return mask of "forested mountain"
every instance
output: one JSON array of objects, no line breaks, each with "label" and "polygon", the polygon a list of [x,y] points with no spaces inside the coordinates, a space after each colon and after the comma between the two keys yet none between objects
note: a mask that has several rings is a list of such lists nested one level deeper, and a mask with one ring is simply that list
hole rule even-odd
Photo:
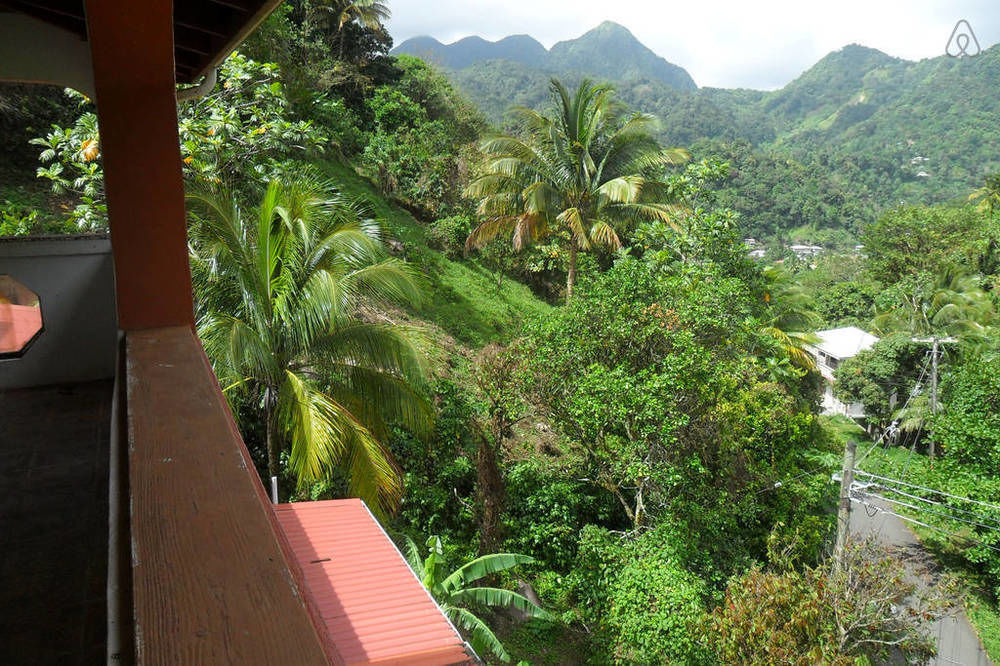
[{"label": "forested mountain", "polygon": [[544,73],[559,74],[584,74],[618,81],[651,80],[675,89],[692,91],[697,89],[695,82],[684,69],[665,60],[646,47],[621,25],[606,21],[578,38],[559,42],[548,51],[537,41],[525,35],[511,36],[495,42],[489,42],[478,37],[468,37],[448,45],[426,36],[406,40],[393,49],[392,53],[414,55],[442,67],[457,70],[501,60],[531,65]]},{"label": "forested mountain", "polygon": [[525,35],[513,35],[492,43],[478,36],[471,36],[446,45],[431,37],[423,36],[409,39],[393,50],[394,54],[403,53],[413,55],[438,66],[453,69],[460,69],[482,61],[497,60],[505,60],[539,66],[544,66],[548,53],[544,46],[532,37]]},{"label": "forested mountain", "polygon": [[[552,75],[568,78],[587,76],[612,82],[627,105],[659,116],[661,138],[666,144],[690,147],[696,157],[719,155],[731,161],[731,179],[721,190],[722,199],[742,214],[747,233],[766,236],[792,233],[802,240],[831,238],[824,230],[844,230],[843,243],[884,210],[900,203],[940,203],[965,197],[988,174],[1000,170],[1000,99],[994,94],[1000,81],[1000,47],[990,48],[977,57],[956,59],[944,55],[915,62],[898,59],[871,48],[852,44],[829,54],[785,87],[774,91],[697,88],[686,71],[656,56],[621,26],[606,22],[579,38],[557,44],[541,59],[529,48],[511,51],[506,39],[493,44],[493,48],[474,50],[470,37],[447,47],[435,61],[443,65],[453,82],[495,122],[503,125],[506,110],[517,104],[542,108],[548,103],[547,82]],[[420,55],[424,37],[402,43],[396,50]]]}]

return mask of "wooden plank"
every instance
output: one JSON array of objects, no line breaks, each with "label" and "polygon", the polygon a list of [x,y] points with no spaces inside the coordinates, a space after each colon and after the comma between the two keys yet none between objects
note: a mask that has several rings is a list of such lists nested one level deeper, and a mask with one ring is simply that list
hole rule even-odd
[{"label": "wooden plank", "polygon": [[100,133],[100,144],[113,252],[120,328],[126,330],[194,324],[182,165],[179,144],[175,80],[175,57],[171,0],[147,0],[140,3],[127,0],[86,0],[86,12]]},{"label": "wooden plank", "polygon": [[235,430],[228,408],[191,328],[177,327],[127,333],[127,414],[136,664],[331,664],[280,545],[271,509],[245,447]]}]

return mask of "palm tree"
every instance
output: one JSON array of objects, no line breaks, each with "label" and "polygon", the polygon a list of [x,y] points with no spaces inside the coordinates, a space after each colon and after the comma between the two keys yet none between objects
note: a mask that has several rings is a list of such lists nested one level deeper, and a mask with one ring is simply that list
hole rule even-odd
[{"label": "palm tree", "polygon": [[891,308],[878,314],[873,322],[876,331],[882,333],[903,332],[919,338],[935,338],[954,337],[974,344],[990,338],[991,327],[996,315],[995,308],[989,296],[980,286],[978,277],[951,271],[946,271],[938,276],[930,289],[917,288]]},{"label": "palm tree", "polygon": [[244,211],[231,195],[207,193],[190,196],[195,223],[192,229],[192,265],[199,297],[197,329],[227,395],[241,395],[263,409],[269,475],[278,475],[281,451],[289,451],[288,464],[301,489],[339,469],[346,477],[349,493],[363,499],[382,516],[396,507],[402,492],[400,474],[383,443],[389,422],[399,422],[422,432],[430,428],[431,414],[427,403],[413,390],[411,382],[422,376],[416,350],[401,329],[360,319],[359,308],[398,302],[416,303],[421,295],[414,272],[404,262],[385,256],[376,223],[363,217],[361,208],[344,200],[326,184],[305,178],[286,186],[272,181],[255,211]]},{"label": "palm tree", "polygon": [[349,22],[356,22],[371,30],[378,31],[384,31],[384,24],[392,15],[386,3],[376,0],[335,0],[329,4],[330,11],[335,15],[338,31]]},{"label": "palm tree", "polygon": [[992,218],[997,207],[1000,207],[1000,174],[994,174],[986,177],[984,185],[971,193],[969,197],[970,201],[979,201],[979,207],[987,211]]},{"label": "palm tree", "polygon": [[811,355],[805,351],[805,346],[820,341],[813,331],[823,322],[820,316],[815,310],[812,299],[801,287],[787,270],[777,266],[769,266],[762,271],[765,281],[764,300],[767,305],[764,325],[761,329],[761,333],[776,340],[792,364],[806,370],[815,370],[815,363]]},{"label": "palm tree", "polygon": [[668,199],[665,184],[655,178],[663,166],[680,164],[689,157],[684,149],[662,149],[650,133],[655,119],[646,114],[628,114],[614,101],[612,88],[583,80],[573,95],[555,78],[550,85],[557,107],[551,117],[523,107],[514,110],[521,122],[524,137],[498,136],[485,140],[480,146],[486,157],[483,173],[468,186],[466,195],[479,200],[478,213],[485,219],[467,238],[467,249],[480,248],[501,233],[511,233],[515,250],[554,235],[561,235],[564,248],[568,249],[567,300],[571,299],[577,278],[577,252],[596,246],[617,249],[622,245],[615,226],[640,219],[658,219],[671,224],[676,208],[665,203]]},{"label": "palm tree", "polygon": [[374,32],[385,33],[384,24],[392,15],[386,3],[379,0],[320,0],[316,4],[316,9],[325,13],[331,21],[338,43],[338,60],[343,60],[345,41],[344,26],[350,23],[356,23]]},{"label": "palm tree", "polygon": [[505,553],[488,554],[475,559],[448,573],[441,538],[432,535],[427,541],[428,555],[425,560],[413,540],[405,537],[406,559],[415,573],[436,600],[444,613],[454,624],[469,632],[469,641],[475,651],[480,654],[491,652],[504,662],[510,662],[510,656],[490,628],[466,606],[499,608],[512,607],[530,617],[553,619],[550,614],[522,595],[505,589],[470,585],[473,583],[498,572],[510,569],[518,565],[533,562],[533,558],[525,555]]}]

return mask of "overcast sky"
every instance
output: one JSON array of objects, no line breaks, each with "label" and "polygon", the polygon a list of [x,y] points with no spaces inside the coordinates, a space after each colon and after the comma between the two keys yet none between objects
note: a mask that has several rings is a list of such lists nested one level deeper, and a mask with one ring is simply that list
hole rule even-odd
[{"label": "overcast sky", "polygon": [[606,19],[625,25],[644,44],[668,60],[687,69],[699,86],[774,88],[783,86],[827,53],[854,42],[879,49],[891,55],[913,60],[941,55],[958,19],[968,19],[983,49],[1000,41],[1000,0],[841,0],[818,2],[814,0],[620,0],[616,2],[586,0],[388,0],[393,15],[387,26],[397,43],[416,35],[431,35],[446,43],[474,34],[493,40],[512,34],[530,34],[548,47],[561,40],[575,38]]}]

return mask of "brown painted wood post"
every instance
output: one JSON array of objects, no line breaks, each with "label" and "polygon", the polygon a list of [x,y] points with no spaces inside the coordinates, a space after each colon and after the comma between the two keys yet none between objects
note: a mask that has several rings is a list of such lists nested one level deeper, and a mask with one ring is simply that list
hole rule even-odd
[{"label": "brown painted wood post", "polygon": [[171,0],[85,0],[85,4],[92,59],[110,226],[115,265],[119,328],[126,330],[193,324],[193,304],[187,246],[184,192],[177,123],[173,30],[173,4]]}]

